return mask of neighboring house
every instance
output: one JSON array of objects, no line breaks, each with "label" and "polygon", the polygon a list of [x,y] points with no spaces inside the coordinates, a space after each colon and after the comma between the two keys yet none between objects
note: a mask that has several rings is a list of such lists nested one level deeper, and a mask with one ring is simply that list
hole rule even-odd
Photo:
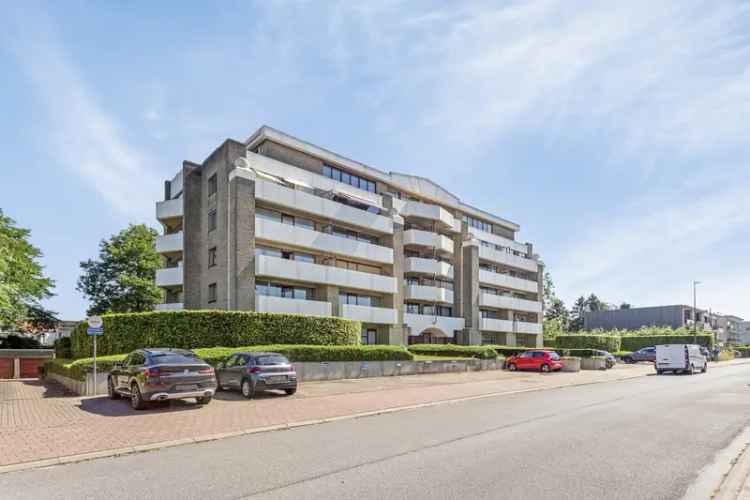
[{"label": "neighboring house", "polygon": [[542,346],[542,265],[530,244],[516,241],[519,225],[465,203],[430,179],[378,170],[265,126],[243,143],[228,139],[201,164],[186,161],[173,179],[165,183],[165,200],[157,203],[156,214],[165,231],[157,240],[157,251],[164,256],[165,267],[157,272],[156,283],[165,290],[165,300],[157,309],[207,309],[248,310],[342,317],[362,321],[362,342],[400,344],[425,342],[490,343]]},{"label": "neighboring house", "polygon": [[736,344],[746,345],[750,345],[750,321],[742,321],[738,327],[738,332],[737,337]]},{"label": "neighboring house", "polygon": [[723,344],[728,344],[732,345],[741,344],[745,344],[739,340],[742,332],[741,330],[744,319],[733,315],[723,315],[719,314],[717,317],[717,341]]},{"label": "neighboring house", "polygon": [[[607,330],[620,329],[635,330],[645,326],[664,326],[676,329],[684,326],[689,327],[693,325],[693,307],[685,305],[672,305],[668,306],[643,307],[586,312],[584,314],[584,330],[600,329]],[[697,309],[697,315],[698,327],[707,330],[713,330],[717,328],[717,316],[708,311]]]}]

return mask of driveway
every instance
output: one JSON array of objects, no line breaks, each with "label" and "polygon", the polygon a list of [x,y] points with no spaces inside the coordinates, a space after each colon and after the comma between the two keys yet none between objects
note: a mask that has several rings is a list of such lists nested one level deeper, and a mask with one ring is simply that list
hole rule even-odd
[{"label": "driveway", "polygon": [[106,396],[90,397],[69,396],[58,386],[37,381],[0,381],[0,466],[112,450],[131,452],[138,447],[170,442],[176,444],[249,432],[265,427],[291,425],[317,420],[328,419],[415,405],[508,392],[610,381],[654,373],[650,365],[619,365],[612,370],[546,374],[493,371],[424,375],[303,383],[295,396],[289,397],[279,394],[262,395],[253,400],[245,400],[237,393],[219,393],[211,404],[200,408],[191,401],[176,401],[157,405],[149,410],[136,412],[124,401],[111,401]]}]

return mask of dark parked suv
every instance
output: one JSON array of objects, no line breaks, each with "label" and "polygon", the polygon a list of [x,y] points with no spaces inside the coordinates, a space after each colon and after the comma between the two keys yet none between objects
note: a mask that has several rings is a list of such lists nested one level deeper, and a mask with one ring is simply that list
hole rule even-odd
[{"label": "dark parked suv", "polygon": [[189,350],[165,348],[149,348],[133,351],[110,372],[108,379],[108,392],[111,399],[130,398],[132,407],[137,410],[144,409],[150,402],[177,399],[195,398],[198,404],[209,404],[217,388],[214,369]]},{"label": "dark parked suv", "polygon": [[288,395],[294,394],[297,389],[297,373],[286,357],[278,353],[264,352],[242,352],[233,354],[223,362],[219,363],[216,368],[217,381],[220,389],[239,389],[245,398],[252,398],[257,392],[276,389],[282,390]]},{"label": "dark parked suv", "polygon": [[641,349],[623,357],[623,361],[626,363],[636,363],[641,361],[656,362],[656,347],[646,347]]}]

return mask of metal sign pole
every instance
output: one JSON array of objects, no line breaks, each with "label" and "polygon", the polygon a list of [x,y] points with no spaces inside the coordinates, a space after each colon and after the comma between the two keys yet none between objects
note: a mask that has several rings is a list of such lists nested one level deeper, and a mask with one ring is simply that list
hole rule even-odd
[{"label": "metal sign pole", "polygon": [[93,395],[97,395],[97,335],[94,335],[93,338]]}]

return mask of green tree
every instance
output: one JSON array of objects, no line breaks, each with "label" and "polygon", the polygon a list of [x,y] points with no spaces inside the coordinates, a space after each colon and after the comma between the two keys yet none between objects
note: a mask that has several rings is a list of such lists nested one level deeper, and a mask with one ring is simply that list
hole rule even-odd
[{"label": "green tree", "polygon": [[151,310],[161,300],[161,291],[154,283],[156,270],[162,267],[162,259],[155,249],[156,231],[143,224],[135,225],[131,224],[119,233],[100,243],[99,259],[89,260],[80,263],[83,273],[79,278],[77,289],[87,297],[91,304],[88,310],[89,315],[110,312],[139,312]]},{"label": "green tree", "polygon": [[631,309],[631,304],[626,302],[622,302],[619,307],[619,309],[623,310],[627,309]]},{"label": "green tree", "polygon": [[587,299],[584,296],[580,296],[576,301],[573,306],[571,313],[571,319],[569,325],[569,329],[572,331],[580,331],[583,327],[583,316],[586,311],[588,311]]},{"label": "green tree", "polygon": [[26,314],[29,307],[37,305],[40,300],[51,297],[54,286],[54,281],[44,275],[42,266],[38,261],[42,256],[41,251],[29,242],[30,230],[17,227],[14,220],[4,215],[0,208],[0,326],[7,327],[14,327]]}]

